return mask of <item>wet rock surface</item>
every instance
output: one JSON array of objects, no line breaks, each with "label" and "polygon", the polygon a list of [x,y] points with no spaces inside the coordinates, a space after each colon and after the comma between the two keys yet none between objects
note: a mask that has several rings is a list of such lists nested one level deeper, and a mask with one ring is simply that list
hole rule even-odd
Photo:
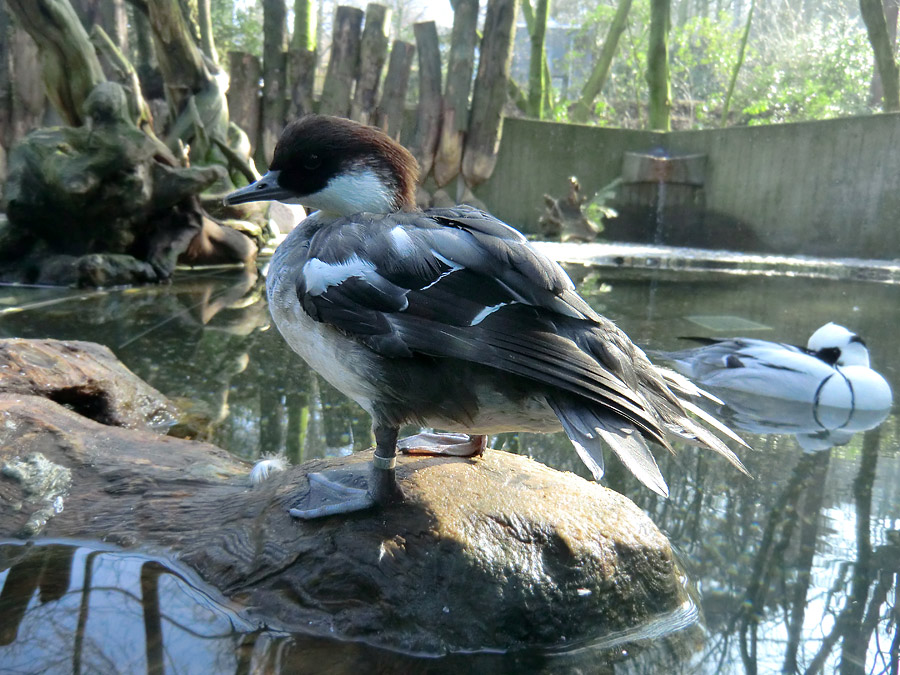
[{"label": "wet rock surface", "polygon": [[136,376],[117,359],[109,348],[92,342],[14,339],[0,339],[0,392],[44,397],[63,405],[84,416],[106,425],[148,430],[163,433],[175,422],[177,409],[165,396]]},{"label": "wet rock surface", "polygon": [[[685,598],[667,540],[637,507],[617,493],[517,455],[490,450],[481,458],[400,457],[397,474],[407,501],[382,510],[306,522],[294,521],[286,511],[307,488],[309,472],[370,462],[371,452],[290,467],[254,489],[248,486],[249,465],[211,445],[101,424],[43,397],[0,393],[0,464],[28,462],[37,454],[69,473],[72,484],[55,514],[43,523],[42,536],[97,539],[122,546],[163,547],[271,627],[371,643],[405,651],[435,654],[471,650],[569,646],[631,627],[683,605]],[[0,537],[19,536],[45,503],[27,494],[23,481],[0,476]]]}]

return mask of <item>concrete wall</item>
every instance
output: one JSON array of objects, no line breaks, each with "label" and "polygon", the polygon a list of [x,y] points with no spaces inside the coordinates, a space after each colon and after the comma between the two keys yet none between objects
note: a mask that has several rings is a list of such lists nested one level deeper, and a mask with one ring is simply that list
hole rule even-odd
[{"label": "concrete wall", "polygon": [[[663,214],[676,224],[665,229],[665,243],[835,257],[900,258],[900,113],[794,124],[698,131],[659,133],[559,124],[516,119],[506,119],[496,170],[490,181],[475,192],[498,217],[527,231],[536,232],[545,193],[558,197],[566,195],[568,176],[576,175],[588,195],[620,176],[624,151],[645,152],[660,148],[671,154],[707,154],[705,210]],[[647,240],[647,230],[634,221],[634,214],[626,214],[622,222],[608,225],[608,239]]]}]

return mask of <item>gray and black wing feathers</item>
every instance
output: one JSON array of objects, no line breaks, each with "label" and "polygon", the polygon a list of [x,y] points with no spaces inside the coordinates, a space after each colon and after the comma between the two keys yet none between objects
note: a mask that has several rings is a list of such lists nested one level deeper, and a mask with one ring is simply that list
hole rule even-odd
[{"label": "gray and black wing feathers", "polygon": [[660,494],[667,494],[665,483],[644,439],[669,447],[666,435],[671,432],[717,451],[741,468],[740,462],[720,440],[696,423],[644,354],[610,322],[596,314],[575,291],[571,281],[559,265],[537,252],[518,232],[485,213],[465,206],[418,213],[397,213],[386,216],[363,214],[329,223],[311,237],[297,285],[297,298],[308,315],[351,336],[385,357],[402,358],[418,354],[475,363],[527,379],[543,391],[580,455],[597,478],[603,473],[601,445],[606,442],[643,483]]}]

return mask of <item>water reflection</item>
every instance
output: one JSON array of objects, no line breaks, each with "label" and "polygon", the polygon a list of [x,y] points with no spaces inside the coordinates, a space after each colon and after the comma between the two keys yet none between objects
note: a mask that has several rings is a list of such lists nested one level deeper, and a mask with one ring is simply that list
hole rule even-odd
[{"label": "water reflection", "polygon": [[37,545],[0,541],[0,663],[4,672],[102,673],[107,672],[224,672],[236,670],[235,644],[257,628],[217,593],[165,559],[139,554],[61,542],[42,542]]},{"label": "water reflection", "polygon": [[0,668],[1,672],[42,673],[89,673],[122,672],[248,673],[271,672],[306,673],[445,673],[478,672],[505,673],[536,672],[550,668],[555,672],[580,672],[587,667],[593,671],[630,658],[657,660],[654,653],[675,650],[687,653],[699,647],[696,607],[691,604],[657,618],[638,628],[609,635],[576,649],[561,651],[526,650],[512,654],[488,653],[429,657],[391,652],[361,643],[347,643],[325,638],[290,635],[267,628],[175,562],[158,556],[113,549],[99,544],[55,541],[28,544],[18,541],[0,541]]},{"label": "water reflection", "polygon": [[[742,428],[753,450],[740,453],[755,479],[740,477],[723,461],[681,445],[675,457],[660,456],[660,466],[672,491],[667,501],[648,492],[623,471],[609,466],[609,484],[635,500],[671,538],[697,591],[705,628],[682,639],[611,657],[592,654],[569,661],[548,654],[465,655],[425,660],[298,636],[248,632],[230,640],[224,670],[247,672],[536,672],[721,673],[824,672],[892,673],[898,665],[897,585],[900,562],[900,450],[896,414],[882,418],[853,412],[803,409],[757,398],[729,400],[729,422]],[[167,395],[189,405],[192,415],[178,427],[179,434],[204,437],[247,459],[283,451],[294,461],[357,450],[371,444],[368,417],[303,365],[269,326],[260,282],[225,270],[181,276],[168,286],[93,294],[55,289],[0,288],[0,335],[94,340],[108,345],[131,369]],[[900,346],[895,335],[900,319],[900,286],[776,277],[747,277],[578,268],[571,270],[591,302],[649,350],[672,350],[682,347],[676,336],[698,333],[698,316],[739,318],[755,335],[804,344],[811,329],[834,319],[866,335],[872,358],[896,392],[900,377]],[[586,474],[564,435],[506,434],[494,438],[494,445],[526,454],[560,469]],[[55,621],[52,586],[5,570],[5,586],[19,587],[19,601],[2,607],[3,636],[26,596],[29,608],[43,608],[43,621]],[[163,657],[188,672],[193,654],[166,646]],[[76,618],[56,621],[59,643],[71,638],[78,624]],[[32,653],[46,664],[58,663],[48,643]],[[139,581],[131,593],[142,598]],[[144,635],[142,616],[135,634]],[[10,647],[27,651],[17,639]]]}]

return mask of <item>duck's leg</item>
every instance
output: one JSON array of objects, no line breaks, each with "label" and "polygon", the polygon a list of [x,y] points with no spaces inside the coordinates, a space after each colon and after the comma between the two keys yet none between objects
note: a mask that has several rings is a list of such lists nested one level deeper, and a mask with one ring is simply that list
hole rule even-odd
[{"label": "duck's leg", "polygon": [[351,513],[402,501],[402,493],[396,482],[395,471],[398,427],[376,426],[374,430],[376,439],[376,447],[371,469],[365,466],[336,469],[309,474],[309,492],[288,512],[294,517],[302,519],[313,519],[334,515]]},{"label": "duck's leg", "polygon": [[402,453],[416,455],[444,455],[462,457],[481,456],[487,447],[487,436],[450,433],[436,433],[424,432],[404,439],[398,444]]},{"label": "duck's leg", "polygon": [[399,433],[399,428],[386,426],[374,426],[374,432],[376,443],[369,493],[376,503],[380,505],[385,505],[403,500],[403,495],[396,481],[395,469],[396,463],[397,441]]}]

